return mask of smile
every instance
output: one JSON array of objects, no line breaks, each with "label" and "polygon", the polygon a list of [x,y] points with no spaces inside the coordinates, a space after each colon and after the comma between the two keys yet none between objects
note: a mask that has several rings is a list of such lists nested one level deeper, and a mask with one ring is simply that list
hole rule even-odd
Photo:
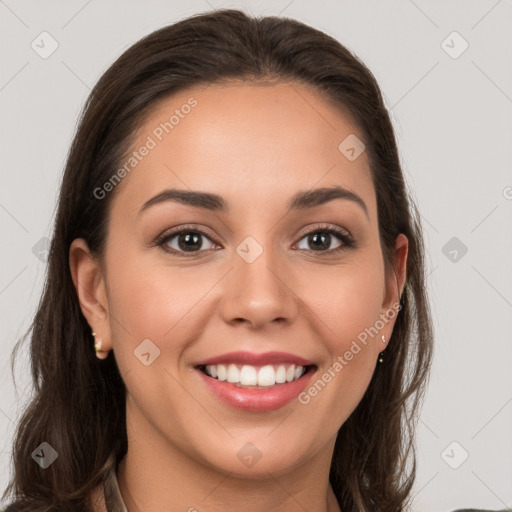
[{"label": "smile", "polygon": [[[226,365],[218,364],[195,368],[197,374],[200,378],[209,394],[223,405],[249,412],[265,412],[280,409],[298,397],[301,392],[308,386],[317,369],[315,365],[306,366],[284,365],[266,365],[260,368],[244,364],[241,368],[234,364]],[[254,382],[257,375],[257,384],[244,384],[244,382]],[[234,382],[228,382],[228,377]],[[220,381],[219,377],[226,378]],[[260,381],[264,385],[259,385]],[[214,378],[215,371],[217,374]]]},{"label": "smile", "polygon": [[222,382],[224,381],[244,387],[256,388],[269,387],[280,384],[297,380],[306,372],[306,367],[300,365],[288,364],[258,366],[229,364],[229,365],[220,364],[216,365],[206,365],[200,368],[207,375]]}]

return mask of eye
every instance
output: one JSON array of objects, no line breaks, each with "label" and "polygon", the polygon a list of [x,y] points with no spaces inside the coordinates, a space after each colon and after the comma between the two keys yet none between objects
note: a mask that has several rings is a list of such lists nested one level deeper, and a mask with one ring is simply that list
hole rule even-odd
[{"label": "eye", "polygon": [[[327,226],[318,228],[309,232],[300,239],[305,240],[305,244],[309,245],[313,248],[303,247],[299,247],[300,250],[311,250],[315,252],[334,253],[345,249],[354,247],[355,243],[350,234],[342,228],[337,226]],[[338,240],[338,245],[332,248],[333,237]]]},{"label": "eye", "polygon": [[196,228],[186,228],[186,227],[165,234],[158,239],[157,238],[156,244],[166,251],[179,256],[186,256],[186,253],[197,254],[197,253],[208,249],[208,244],[203,243],[205,239],[209,240],[214,246],[215,244],[207,234]]}]

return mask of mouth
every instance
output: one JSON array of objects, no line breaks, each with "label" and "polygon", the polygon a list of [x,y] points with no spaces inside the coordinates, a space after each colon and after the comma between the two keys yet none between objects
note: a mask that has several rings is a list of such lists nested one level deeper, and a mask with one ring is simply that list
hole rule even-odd
[{"label": "mouth", "polygon": [[254,413],[261,413],[280,409],[297,398],[310,382],[317,369],[316,365],[281,364],[257,366],[231,363],[229,364],[219,364],[199,365],[195,366],[195,372],[203,383],[209,396],[224,406]]},{"label": "mouth", "polygon": [[259,365],[237,364],[231,363],[229,364],[219,364],[199,365],[195,367],[209,378],[232,385],[239,388],[252,389],[272,389],[302,379],[306,374],[310,374],[316,370],[316,365],[301,365],[288,363],[268,365]]}]

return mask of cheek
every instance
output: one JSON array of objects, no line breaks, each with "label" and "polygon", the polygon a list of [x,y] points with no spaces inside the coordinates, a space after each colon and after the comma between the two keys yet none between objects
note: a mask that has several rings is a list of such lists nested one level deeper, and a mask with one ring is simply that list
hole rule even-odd
[{"label": "cheek", "polygon": [[327,418],[323,426],[334,434],[352,413],[365,393],[375,369],[376,357],[379,347],[380,335],[369,335],[371,329],[379,319],[381,311],[383,288],[383,278],[380,272],[378,259],[373,264],[348,267],[339,273],[339,279],[333,279],[332,274],[323,281],[317,281],[318,289],[313,299],[316,305],[315,310],[321,317],[324,326],[322,340],[331,357],[318,372],[310,387],[306,389],[300,401],[308,406],[311,413]]},{"label": "cheek", "polygon": [[[324,435],[328,432],[334,435],[356,408],[367,389],[375,369],[380,335],[368,336],[365,329],[370,329],[380,317],[384,288],[383,266],[377,252],[367,258],[357,257],[357,263],[343,265],[335,273],[331,267],[328,272],[316,275],[314,280],[308,280],[309,285],[307,294],[304,280],[303,295],[309,297],[308,303],[318,321],[322,342],[331,357],[318,371],[314,379],[299,397],[299,401],[310,415],[323,418],[318,436]],[[366,343],[362,340],[366,334]]]},{"label": "cheek", "polygon": [[[199,339],[203,333],[207,319],[214,314],[207,293],[220,279],[207,265],[186,266],[168,265],[161,261],[156,264],[154,252],[151,256],[132,249],[123,257],[113,251],[108,274],[109,303],[111,319],[112,339],[115,356],[124,380],[131,393],[143,397],[145,393],[162,396],[157,387],[162,386],[173,391],[171,402],[179,395],[179,386],[163,369],[175,375],[183,371],[182,358],[192,340]],[[141,355],[149,352],[150,366],[145,366]]]},{"label": "cheek", "polygon": [[383,299],[384,285],[383,270],[378,258],[373,258],[365,261],[361,261],[356,265],[348,265],[340,267],[337,271],[333,271],[332,267],[316,273],[312,276],[304,273],[301,296],[307,298],[305,302],[318,319],[327,345],[333,355],[337,355],[349,349],[352,340],[357,338],[359,334],[374,325],[379,318]]},{"label": "cheek", "polygon": [[[212,277],[199,273],[199,267],[184,269],[162,265],[157,265],[141,252],[133,250],[123,256],[112,251],[108,276],[109,303],[113,344],[116,359],[127,388],[138,404],[151,410],[160,410],[163,403],[173,403],[180,400],[180,387],[171,375],[175,375],[180,363],[180,356],[189,340],[200,326],[193,319],[197,304],[211,285]],[[162,393],[162,389],[167,389],[168,393]],[[149,354],[144,362],[144,354]]]},{"label": "cheek", "polygon": [[150,338],[164,342],[190,313],[208,288],[208,283],[213,279],[204,272],[198,271],[199,267],[181,268],[158,265],[142,257],[124,258],[119,264],[113,265],[108,277],[109,295],[109,303],[115,329],[116,320],[124,330],[125,336],[128,331],[131,336]]}]

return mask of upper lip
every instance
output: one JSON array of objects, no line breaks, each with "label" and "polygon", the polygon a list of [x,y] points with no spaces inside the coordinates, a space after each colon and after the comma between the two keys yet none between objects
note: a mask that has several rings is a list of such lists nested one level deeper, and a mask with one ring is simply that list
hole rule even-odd
[{"label": "upper lip", "polygon": [[244,364],[256,366],[265,365],[284,363],[291,363],[302,366],[306,366],[313,365],[314,363],[306,359],[290,353],[280,352],[276,352],[254,353],[246,351],[236,351],[227,353],[197,362],[195,366],[222,364],[227,364],[231,363],[236,364]]}]

